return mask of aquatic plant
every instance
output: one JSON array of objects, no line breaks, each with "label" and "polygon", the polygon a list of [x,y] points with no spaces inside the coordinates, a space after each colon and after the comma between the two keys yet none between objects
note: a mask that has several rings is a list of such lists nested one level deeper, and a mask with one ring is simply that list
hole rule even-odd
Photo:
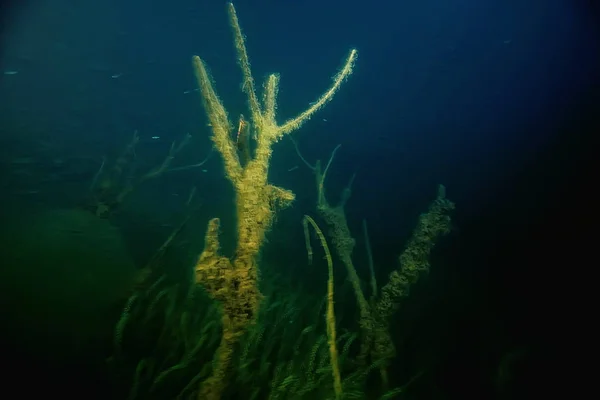
[{"label": "aquatic plant", "polygon": [[244,333],[257,314],[261,298],[258,286],[258,272],[257,257],[277,211],[291,204],[295,197],[291,191],[269,184],[267,177],[272,151],[272,145],[286,135],[298,129],[316,112],[329,102],[351,72],[358,53],[355,49],[351,50],[344,65],[335,78],[331,87],[309,108],[280,125],[276,121],[277,99],[280,77],[276,74],[269,75],[264,85],[262,99],[257,94],[243,35],[234,6],[230,2],[227,7],[239,64],[243,77],[243,90],[247,97],[251,123],[256,133],[256,150],[247,163],[240,162],[233,136],[233,128],[226,110],[216,92],[204,61],[198,56],[193,56],[193,64],[204,106],[212,128],[212,141],[223,158],[226,176],[231,181],[236,194],[237,226],[237,244],[234,257],[220,255],[218,234],[220,222],[218,218],[210,220],[206,234],[204,250],[199,257],[195,269],[197,282],[205,287],[209,294],[221,303],[223,332],[221,342],[216,354],[212,374],[202,385],[198,398],[209,399],[219,399],[224,388],[234,345]]},{"label": "aquatic plant", "polygon": [[[358,399],[374,398],[385,399],[395,398],[423,372],[417,373],[401,387],[388,389],[387,367],[396,354],[389,328],[390,320],[421,273],[428,271],[430,253],[440,236],[448,232],[450,222],[449,213],[454,205],[445,198],[445,189],[441,186],[428,211],[420,216],[418,224],[400,257],[399,267],[391,273],[389,282],[372,296],[368,306],[372,317],[373,329],[371,338],[365,335],[359,318],[358,333],[345,322],[340,329],[340,313],[343,320],[344,307],[334,312],[333,273],[333,257],[329,252],[325,236],[310,218],[303,219],[306,234],[309,238],[309,224],[314,227],[324,250],[328,269],[327,296],[322,298],[291,287],[271,270],[277,266],[262,267],[261,291],[264,295],[253,324],[249,323],[227,351],[228,368],[223,370],[219,398],[278,399],[329,399],[333,398]],[[215,378],[214,370],[219,359],[209,362],[223,345],[223,334],[232,329],[223,308],[229,304],[207,298],[207,292],[214,298],[227,295],[227,290],[221,290],[220,278],[215,267],[215,275],[207,276],[203,285],[188,285],[161,277],[150,285],[141,285],[129,299],[114,332],[115,354],[113,362],[130,383],[129,400],[142,399],[187,398],[195,392],[204,397],[205,384]],[[216,255],[218,242],[212,241],[219,225],[210,224],[204,254]],[[367,392],[366,379],[379,370],[381,383]],[[308,241],[306,251],[310,265],[315,258],[312,247]],[[338,289],[336,302],[343,304],[347,300]],[[165,262],[160,254],[154,262]],[[369,358],[364,358],[365,345]]]},{"label": "aquatic plant", "polygon": [[359,314],[359,326],[361,333],[361,347],[357,361],[363,367],[369,362],[378,364],[382,386],[386,390],[388,386],[387,364],[395,355],[395,347],[389,333],[389,321],[394,312],[399,308],[400,301],[408,295],[410,286],[418,280],[419,275],[429,269],[429,255],[439,237],[449,232],[450,226],[450,213],[454,208],[454,204],[446,198],[445,186],[439,185],[437,198],[431,205],[427,213],[421,215],[416,229],[399,259],[399,267],[390,274],[388,283],[379,291],[373,270],[370,246],[364,220],[362,225],[365,232],[371,274],[370,281],[370,302],[366,299],[361,281],[353,262],[354,239],[349,228],[344,208],[351,195],[355,173],[341,192],[339,202],[334,206],[330,205],[326,195],[325,184],[327,173],[341,144],[334,148],[324,169],[322,169],[321,161],[317,160],[314,165],[310,164],[302,154],[296,141],[290,138],[300,159],[314,174],[317,191],[316,209],[329,229],[328,233],[331,238],[337,256],[345,267],[356,301]]},{"label": "aquatic plant", "polygon": [[[389,329],[390,319],[422,272],[428,271],[431,250],[441,235],[449,231],[452,203],[446,199],[444,187],[440,185],[437,198],[420,218],[417,226],[388,282],[379,289],[371,266],[371,294],[366,296],[353,260],[354,240],[346,218],[345,206],[351,195],[354,175],[342,192],[338,204],[330,205],[325,194],[325,180],[338,145],[323,171],[319,162],[312,166],[298,153],[307,166],[314,172],[317,191],[316,211],[329,230],[324,234],[312,218],[306,216],[303,220],[309,265],[313,257],[309,228],[313,227],[323,248],[328,269],[327,297],[317,300],[300,292],[282,289],[261,264],[263,278],[259,283],[259,254],[278,211],[290,205],[294,199],[293,192],[268,183],[268,172],[274,143],[297,129],[330,100],[351,72],[358,53],[352,49],[330,88],[306,110],[282,124],[276,122],[279,75],[268,75],[259,100],[235,7],[228,3],[229,19],[243,79],[243,91],[247,96],[250,119],[239,118],[239,125],[234,125],[216,92],[204,60],[193,56],[193,65],[204,107],[210,123],[214,146],[223,158],[226,176],[233,186],[236,198],[237,235],[233,256],[222,255],[219,235],[220,218],[211,218],[205,232],[203,249],[195,262],[193,285],[167,283],[168,279],[160,278],[150,285],[152,276],[131,296],[115,330],[115,361],[126,362],[132,384],[128,399],[188,398],[195,393],[198,399],[215,400],[225,398],[272,399],[332,398],[357,399],[371,398],[390,399],[400,394],[404,387],[388,390],[387,366],[396,353]],[[344,310],[334,312],[333,255],[328,251],[327,236],[332,243],[335,255],[343,264],[357,304],[359,332],[337,326]],[[367,376],[376,371],[380,373],[381,385],[372,392],[366,393]],[[249,125],[256,134],[256,149],[240,148],[240,140],[247,140]],[[165,248],[153,259],[152,266],[161,263]],[[137,354],[126,354],[129,345]]]}]

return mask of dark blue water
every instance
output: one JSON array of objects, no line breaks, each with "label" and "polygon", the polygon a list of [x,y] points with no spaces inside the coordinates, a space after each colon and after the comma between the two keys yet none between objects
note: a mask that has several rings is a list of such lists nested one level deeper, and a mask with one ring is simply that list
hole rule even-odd
[{"label": "dark blue water", "polygon": [[[352,47],[360,52],[353,74],[329,104],[293,135],[306,160],[326,162],[334,147],[341,144],[328,176],[327,191],[333,204],[353,174],[357,174],[345,213],[359,243],[358,258],[364,260],[360,220],[368,220],[379,280],[384,283],[418,218],[443,183],[456,206],[452,233],[434,254],[427,287],[418,287],[397,327],[414,326],[406,338],[416,359],[430,350],[434,355],[425,387],[433,381],[448,399],[474,395],[484,398],[493,392],[493,378],[500,355],[525,348],[532,355],[547,312],[540,282],[550,278],[543,270],[564,255],[559,249],[575,240],[576,224],[585,220],[584,187],[594,188],[590,134],[599,132],[600,44],[597,7],[592,2],[559,0],[487,1],[464,0],[382,1],[240,1],[236,5],[258,87],[271,72],[281,73],[278,118],[280,123],[304,110],[326,89]],[[115,159],[137,130],[140,139],[135,152],[145,170],[162,163],[171,145],[189,133],[193,139],[171,166],[184,167],[202,161],[211,150],[210,131],[192,70],[191,57],[199,54],[209,66],[220,95],[235,125],[240,113],[248,114],[223,1],[97,1],[37,0],[5,5],[2,9],[0,40],[0,186],[2,215],[20,215],[36,209],[80,207],[104,159]],[[198,233],[201,237],[206,219],[218,215],[229,232],[235,228],[232,187],[223,177],[221,159],[216,153],[201,167],[175,172],[135,191],[120,217],[136,259],[147,259],[171,226],[192,186],[198,187],[201,200]],[[265,257],[290,266],[279,273],[302,277],[305,273],[294,261],[305,255],[300,222],[303,214],[315,212],[315,180],[286,137],[274,146],[269,180],[296,193],[295,207],[280,214]],[[46,365],[43,355],[33,354],[30,365]],[[520,376],[524,388],[537,385]],[[85,379],[104,374],[94,370]],[[47,374],[32,368],[31,375]],[[527,364],[540,361],[531,355]]]}]

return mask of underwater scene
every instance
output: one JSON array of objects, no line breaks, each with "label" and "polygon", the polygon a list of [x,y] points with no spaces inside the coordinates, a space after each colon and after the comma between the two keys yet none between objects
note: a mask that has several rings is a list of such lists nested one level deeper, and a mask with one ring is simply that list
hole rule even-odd
[{"label": "underwater scene", "polygon": [[545,342],[554,318],[548,315],[561,273],[549,274],[550,268],[577,264],[570,249],[577,223],[587,219],[581,190],[597,180],[587,135],[600,132],[600,37],[597,8],[591,2],[468,0],[379,1],[178,0],[173,2],[33,0],[2,3],[0,18],[0,350],[5,367],[0,379],[8,397],[54,396],[63,399],[157,400],[162,399],[311,399],[531,399],[547,387],[543,372],[552,368]]}]

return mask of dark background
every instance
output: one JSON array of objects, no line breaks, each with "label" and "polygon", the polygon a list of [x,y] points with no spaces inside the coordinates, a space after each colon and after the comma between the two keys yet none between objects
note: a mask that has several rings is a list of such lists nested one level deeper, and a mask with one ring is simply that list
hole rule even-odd
[{"label": "dark background", "polygon": [[[291,117],[321,93],[351,46],[360,51],[355,73],[331,104],[296,135],[307,159],[325,159],[336,144],[343,143],[330,174],[331,196],[335,196],[353,172],[359,171],[347,215],[357,233],[362,218],[368,219],[381,283],[392,267],[418,216],[434,196],[437,183],[446,185],[449,197],[457,203],[453,233],[437,247],[427,287],[418,287],[398,322],[399,332],[410,322],[412,331],[402,339],[414,348],[428,347],[438,353],[431,378],[449,398],[489,397],[491,376],[503,354],[519,348],[523,355],[515,365],[514,399],[547,391],[550,377],[560,376],[553,388],[575,390],[565,382],[569,368],[555,361],[578,346],[569,338],[585,324],[577,315],[586,301],[576,299],[570,292],[589,293],[580,282],[593,274],[593,230],[597,209],[594,138],[600,131],[600,38],[597,3],[581,1],[449,1],[394,2],[320,1],[286,2],[267,0],[235,2],[258,81],[273,69],[281,73],[280,120]],[[19,73],[0,77],[0,119],[4,160],[43,139],[55,142],[60,157],[84,153],[96,161],[78,167],[85,172],[65,184],[69,188],[92,176],[107,149],[127,140],[135,128],[142,132],[142,150],[159,157],[172,141],[191,131],[201,155],[211,148],[199,100],[182,92],[195,88],[190,63],[191,54],[201,54],[211,67],[220,93],[234,116],[244,107],[223,3],[185,0],[177,2],[70,2],[58,0],[3,3],[0,63],[4,70]],[[76,381],[90,389],[86,397],[95,397],[102,375],[84,355],[65,355],[64,366],[39,354],[28,354],[27,344],[10,337],[2,345],[16,378],[29,380],[16,386],[22,393],[55,391]],[[276,146],[271,180],[298,193],[297,209],[281,217],[283,226],[295,226],[297,217],[314,207],[312,177],[297,160],[289,141]],[[227,183],[217,173],[200,179],[207,191],[228,193]],[[76,193],[48,187],[46,203],[75,202]],[[2,193],[8,198],[29,188],[8,178]],[[301,233],[297,228],[291,239],[302,253]],[[218,162],[213,159],[208,172],[218,170]],[[219,210],[221,200],[206,201]],[[298,163],[296,174],[284,172]],[[161,136],[160,145],[149,137]]]}]

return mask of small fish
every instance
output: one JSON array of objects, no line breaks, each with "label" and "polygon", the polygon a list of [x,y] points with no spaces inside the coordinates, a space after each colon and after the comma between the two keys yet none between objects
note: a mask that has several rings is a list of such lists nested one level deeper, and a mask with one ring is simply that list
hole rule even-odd
[{"label": "small fish", "polygon": [[298,165],[296,165],[287,170],[287,172],[291,172],[298,169],[299,168]]},{"label": "small fish", "polygon": [[152,136],[151,139],[155,140],[160,139],[160,136]]},{"label": "small fish", "polygon": [[13,70],[6,70],[8,71],[4,71],[4,75],[14,75],[18,74],[19,71]]},{"label": "small fish", "polygon": [[194,92],[199,91],[199,88],[195,88],[197,89],[192,89],[184,91],[183,94],[188,94]]},{"label": "small fish", "polygon": [[203,173],[207,173],[209,171],[207,169],[203,169],[201,170]]},{"label": "small fish", "polygon": [[31,164],[35,163],[35,159],[32,157],[17,157],[19,158],[15,158],[10,161],[11,164]]},{"label": "small fish", "polygon": [[324,122],[328,122],[328,120],[324,118],[321,120]]},{"label": "small fish", "polygon": [[122,73],[116,73],[118,74],[113,74],[111,77],[111,78],[116,79],[122,76],[124,74]]}]

